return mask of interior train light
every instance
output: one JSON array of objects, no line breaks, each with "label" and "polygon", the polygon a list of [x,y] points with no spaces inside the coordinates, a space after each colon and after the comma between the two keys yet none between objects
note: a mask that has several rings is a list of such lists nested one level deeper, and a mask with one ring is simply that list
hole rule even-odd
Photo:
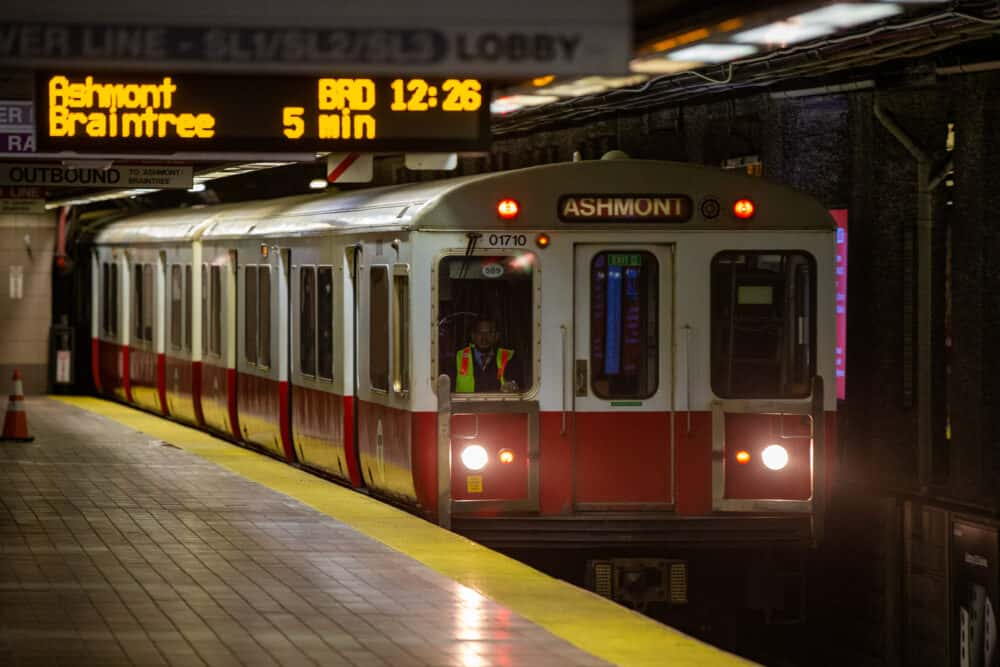
[{"label": "interior train light", "polygon": [[781,445],[773,444],[766,447],[761,454],[764,465],[771,470],[777,471],[785,468],[788,463],[789,458],[787,450]]},{"label": "interior train light", "polygon": [[543,249],[547,247],[550,243],[550,239],[549,235],[544,233],[539,233],[536,238],[536,244],[539,248]]},{"label": "interior train light", "polygon": [[508,464],[512,463],[514,460],[514,453],[508,449],[504,449],[499,452],[499,459],[501,463]]},{"label": "interior train light", "polygon": [[513,220],[518,216],[520,207],[517,201],[511,198],[505,198],[498,203],[497,208],[498,215],[505,220]]},{"label": "interior train light", "polygon": [[466,468],[472,471],[478,471],[485,467],[488,462],[488,454],[485,448],[477,444],[467,446],[463,449],[460,456],[463,464]]},{"label": "interior train light", "polygon": [[755,205],[751,200],[743,198],[736,201],[733,205],[733,213],[737,218],[745,220],[751,218],[755,212]]},{"label": "interior train light", "polygon": [[746,450],[742,450],[737,452],[736,457],[736,461],[741,464],[747,464],[751,459],[751,455]]}]

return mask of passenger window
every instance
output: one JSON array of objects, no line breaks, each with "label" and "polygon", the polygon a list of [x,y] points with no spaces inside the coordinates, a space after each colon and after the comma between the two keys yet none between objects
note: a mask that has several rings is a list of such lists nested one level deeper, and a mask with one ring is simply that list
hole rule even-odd
[{"label": "passenger window", "polygon": [[393,388],[398,393],[408,391],[410,386],[409,365],[409,347],[410,343],[409,324],[409,277],[405,275],[395,275],[394,280],[393,290],[394,294],[393,307]]},{"label": "passenger window", "polygon": [[311,267],[300,267],[300,306],[299,325],[300,339],[299,343],[300,357],[300,371],[306,375],[315,375],[316,371],[315,340],[316,333],[315,320],[316,309],[315,286],[315,269]]},{"label": "passenger window", "polygon": [[201,279],[202,283],[201,302],[202,306],[201,327],[201,334],[202,338],[201,347],[201,351],[203,356],[207,353],[209,344],[209,323],[211,315],[209,305],[208,271],[206,263],[201,266]]},{"label": "passenger window", "polygon": [[110,269],[107,262],[102,263],[102,288],[101,292],[102,296],[101,318],[103,334],[110,334],[110,314],[111,310],[110,303]]},{"label": "passenger window", "polygon": [[258,278],[259,282],[258,291],[259,298],[258,315],[259,319],[258,334],[259,345],[258,360],[258,366],[266,368],[270,367],[271,357],[271,301],[270,278],[271,270],[270,266],[259,266],[258,271]]},{"label": "passenger window", "polygon": [[384,391],[388,389],[389,367],[389,296],[388,267],[384,266],[371,266],[370,275],[369,367],[371,388]]},{"label": "passenger window", "polygon": [[136,264],[134,272],[134,307],[135,321],[134,334],[137,341],[142,340],[144,331],[143,324],[143,317],[144,311],[143,304],[143,300],[145,292],[143,288],[144,276],[141,264]]},{"label": "passenger window", "polygon": [[150,263],[143,265],[143,324],[144,334],[143,338],[148,342],[153,342],[154,284],[153,267]]},{"label": "passenger window", "polygon": [[317,311],[318,327],[318,374],[320,378],[333,379],[333,373],[333,271],[331,267],[319,267],[318,272],[318,307]]},{"label": "passenger window", "polygon": [[211,306],[210,345],[209,349],[212,354],[221,355],[221,331],[222,313],[223,305],[221,297],[221,270],[219,266],[214,265],[210,267],[210,280],[211,286],[210,295],[212,307]]},{"label": "passenger window", "polygon": [[535,329],[533,287],[536,255],[527,252],[514,255],[472,256],[445,256],[438,265],[438,368],[452,379],[452,391],[459,394],[508,392],[519,393],[529,390],[533,383]]},{"label": "passenger window", "polygon": [[192,271],[191,265],[185,265],[184,308],[185,312],[184,317],[184,327],[185,331],[184,340],[184,346],[186,350],[191,351],[192,347]]},{"label": "passenger window", "polygon": [[118,312],[118,272],[116,263],[111,263],[111,273],[110,292],[111,296],[109,300],[111,310],[110,315],[110,332],[112,336],[117,336]]},{"label": "passenger window", "polygon": [[808,397],[815,366],[815,261],[805,252],[785,251],[726,251],[715,255],[711,265],[712,353],[712,388],[717,395],[728,398],[793,397]]},{"label": "passenger window", "polygon": [[182,303],[182,289],[181,268],[178,264],[171,266],[170,293],[170,343],[172,348],[177,349],[181,348],[182,317],[181,313]]},{"label": "passenger window", "polygon": [[245,359],[252,364],[256,364],[257,358],[257,266],[245,266],[245,306],[244,310],[245,316]]},{"label": "passenger window", "polygon": [[658,311],[658,262],[655,256],[645,251],[609,251],[598,253],[591,262],[590,299],[590,337],[591,385],[596,396],[605,399],[647,399],[657,392],[659,378]]}]

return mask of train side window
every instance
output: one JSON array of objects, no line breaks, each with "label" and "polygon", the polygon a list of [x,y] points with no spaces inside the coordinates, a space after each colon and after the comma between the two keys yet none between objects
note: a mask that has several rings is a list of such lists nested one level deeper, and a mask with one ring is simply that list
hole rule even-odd
[{"label": "train side window", "polygon": [[318,300],[317,318],[318,330],[318,367],[317,372],[320,378],[333,379],[333,285],[333,269],[329,267],[319,267],[318,272],[317,296]]},{"label": "train side window", "polygon": [[184,306],[184,348],[190,352],[192,349],[192,269],[191,265],[185,265]]},{"label": "train side window", "polygon": [[181,349],[182,322],[182,289],[181,266],[176,264],[171,266],[170,291],[170,344],[172,349]]},{"label": "train side window", "polygon": [[134,271],[134,303],[135,325],[134,334],[137,341],[142,340],[144,331],[142,318],[144,313],[143,302],[144,293],[143,286],[144,277],[141,264],[136,264]]},{"label": "train side window", "polygon": [[[532,253],[522,252],[510,255],[458,255],[441,258],[438,268],[438,370],[452,378],[452,391],[458,393],[523,393],[533,386],[534,352],[536,342],[534,284],[537,257]],[[477,354],[473,333],[478,330],[485,332],[479,343],[491,346],[493,351],[486,355]]]},{"label": "train side window", "polygon": [[315,318],[316,312],[315,269],[311,267],[300,267],[300,286],[299,303],[300,307],[299,328],[300,371],[305,375],[316,375],[316,356],[315,352],[316,336]]},{"label": "train side window", "polygon": [[105,335],[110,333],[110,314],[111,310],[110,305],[110,268],[108,262],[102,263],[102,288],[101,293],[102,297],[101,312],[102,331]]},{"label": "train side window", "polygon": [[201,281],[202,285],[201,300],[202,307],[201,324],[201,352],[203,356],[207,353],[209,342],[209,326],[210,316],[209,299],[208,278],[208,271],[207,264],[201,265]]},{"label": "train side window", "polygon": [[245,334],[244,338],[245,344],[245,359],[252,364],[257,364],[257,266],[245,266]]},{"label": "train side window", "polygon": [[395,275],[393,279],[393,290],[394,294],[393,305],[393,387],[395,392],[400,393],[408,391],[410,386],[409,357],[410,334],[409,329],[409,275]]},{"label": "train side window", "polygon": [[596,396],[605,399],[646,399],[657,392],[659,377],[658,313],[659,309],[658,278],[659,265],[655,256],[646,251],[608,252],[597,253],[591,262],[590,295],[591,310],[590,337],[591,385]]},{"label": "train side window", "polygon": [[258,339],[259,343],[258,354],[258,366],[265,368],[270,367],[271,357],[271,267],[266,265],[258,266],[258,295],[259,299],[258,314]]},{"label": "train side window", "polygon": [[143,269],[143,318],[144,340],[151,342],[153,341],[154,285],[154,277],[152,264],[144,264]]},{"label": "train side window", "polygon": [[109,330],[112,336],[117,336],[118,330],[117,326],[118,322],[118,269],[116,263],[111,263],[110,297],[109,301],[110,309],[110,328]]},{"label": "train side window", "polygon": [[815,261],[810,254],[799,251],[724,251],[714,256],[711,267],[711,345],[712,389],[718,396],[727,398],[808,397],[815,366],[815,303],[816,281]]},{"label": "train side window", "polygon": [[210,283],[211,287],[210,296],[212,306],[211,311],[209,346],[209,350],[212,354],[221,356],[221,331],[222,313],[221,284],[221,268],[214,265],[210,267]]},{"label": "train side window", "polygon": [[388,266],[372,266],[370,273],[370,295],[369,304],[370,308],[369,329],[369,367],[371,388],[387,392],[389,376],[389,293]]}]

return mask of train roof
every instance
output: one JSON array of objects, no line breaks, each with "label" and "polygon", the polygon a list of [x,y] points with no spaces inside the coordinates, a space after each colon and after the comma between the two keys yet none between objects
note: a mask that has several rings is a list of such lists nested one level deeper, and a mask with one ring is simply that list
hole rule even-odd
[{"label": "train roof", "polygon": [[[649,223],[637,220],[585,223],[587,228],[642,229],[669,227],[677,230],[743,228],[832,230],[834,222],[817,200],[787,187],[754,177],[686,163],[623,159],[560,163],[411,184],[247,202],[165,210],[140,214],[108,225],[97,234],[97,244],[187,242],[196,239],[227,239],[251,236],[275,237],[385,229],[453,230],[458,229],[557,229],[582,225],[560,220],[559,203],[566,196],[668,197],[676,194],[690,198],[691,216],[686,222]],[[740,221],[729,213],[732,203],[741,198],[752,198],[758,212],[751,222]],[[504,198],[517,199],[521,213],[512,221],[499,220],[495,205]],[[720,203],[719,215],[708,217],[703,203],[710,199]]]}]

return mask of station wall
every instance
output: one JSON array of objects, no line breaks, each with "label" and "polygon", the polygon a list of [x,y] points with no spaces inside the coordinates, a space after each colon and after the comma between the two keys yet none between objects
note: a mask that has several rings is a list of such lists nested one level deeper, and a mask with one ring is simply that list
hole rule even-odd
[{"label": "station wall", "polygon": [[46,392],[48,381],[49,336],[52,306],[52,272],[57,220],[55,214],[0,214],[0,397],[11,392],[11,379],[15,368],[22,372],[25,394],[39,394]]}]

